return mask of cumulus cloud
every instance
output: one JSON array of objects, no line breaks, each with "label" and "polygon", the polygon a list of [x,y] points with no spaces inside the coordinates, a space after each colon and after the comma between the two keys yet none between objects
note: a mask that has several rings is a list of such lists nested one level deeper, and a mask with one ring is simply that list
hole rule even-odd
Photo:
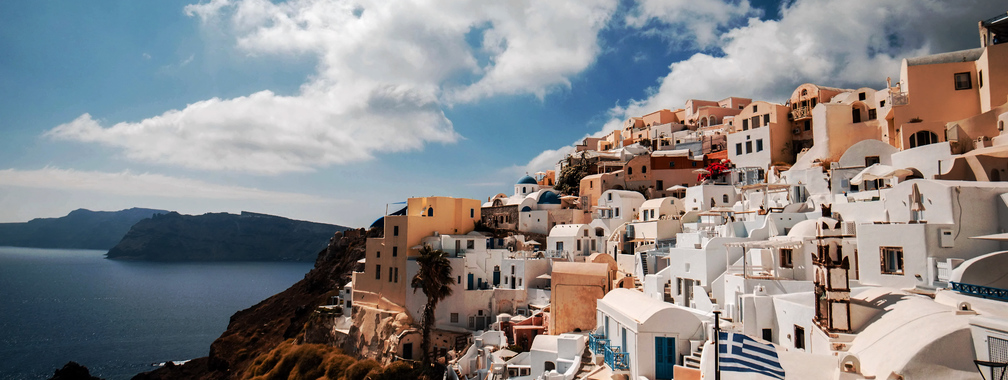
[{"label": "cumulus cloud", "polygon": [[743,22],[749,17],[759,16],[760,12],[751,6],[747,0],[710,1],[678,0],[641,0],[625,18],[626,24],[632,27],[645,30],[645,32],[661,35],[676,46],[704,49],[718,42],[720,34],[734,23]]},{"label": "cumulus cloud", "polygon": [[[221,30],[233,36],[237,48],[251,55],[305,55],[317,58],[316,72],[304,82],[296,95],[282,96],[266,90],[238,98],[204,100],[136,122],[105,123],[85,114],[46,133],[50,138],[97,143],[119,148],[131,159],[208,170],[233,170],[264,174],[300,171],[367,160],[383,153],[419,150],[429,143],[455,143],[460,137],[442,111],[444,107],[502,94],[532,94],[541,98],[549,91],[570,86],[570,78],[590,66],[600,51],[597,35],[616,11],[616,0],[560,1],[488,3],[477,1],[354,1],[298,0],[276,3],[265,0],[216,0],[187,6],[184,11],[212,30]],[[483,36],[473,47],[467,39],[475,33]]]},{"label": "cumulus cloud", "polygon": [[[712,41],[710,49],[698,52],[687,59],[670,64],[668,72],[646,98],[630,100],[609,110],[610,119],[596,135],[601,135],[619,127],[627,117],[643,115],[664,108],[681,108],[688,99],[719,100],[733,95],[775,102],[784,102],[796,87],[807,82],[829,86],[855,88],[865,86],[882,89],[888,76],[897,81],[902,58],[977,47],[976,21],[1004,12],[1002,3],[980,0],[949,2],[935,0],[916,2],[893,0],[863,0],[839,2],[824,0],[796,0],[784,5],[779,20],[765,20],[753,17],[743,24],[729,29]],[[652,6],[645,2],[640,9],[655,8],[653,14],[670,28],[696,28],[690,8],[662,11],[661,6]],[[546,151],[527,165],[544,164],[543,155],[555,155],[555,151]],[[703,41],[706,30],[692,30]],[[704,8],[715,9],[722,5],[704,3]],[[645,23],[639,20],[636,24],[644,27]],[[708,30],[718,30],[713,24]]]},{"label": "cumulus cloud", "polygon": [[220,185],[192,179],[146,173],[82,171],[48,167],[38,170],[22,170],[12,169],[0,170],[0,186],[8,186],[41,189],[70,190],[83,190],[113,195],[151,197],[223,200],[251,200],[290,203],[328,203],[337,201],[316,196],[301,194],[260,190],[254,188]]}]

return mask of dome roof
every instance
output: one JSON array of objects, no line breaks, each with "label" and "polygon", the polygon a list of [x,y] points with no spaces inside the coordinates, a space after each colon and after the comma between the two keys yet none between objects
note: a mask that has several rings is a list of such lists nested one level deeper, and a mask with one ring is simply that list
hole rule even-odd
[{"label": "dome roof", "polygon": [[538,184],[538,182],[532,177],[527,175],[518,180],[519,181],[515,184]]},{"label": "dome roof", "polygon": [[561,200],[557,194],[551,191],[545,191],[538,197],[538,204],[561,204]]}]

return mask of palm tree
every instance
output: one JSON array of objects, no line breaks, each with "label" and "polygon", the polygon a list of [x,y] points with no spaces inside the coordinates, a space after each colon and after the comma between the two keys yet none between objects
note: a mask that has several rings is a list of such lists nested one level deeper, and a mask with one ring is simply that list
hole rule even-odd
[{"label": "palm tree", "polygon": [[417,289],[421,289],[428,298],[424,308],[422,322],[421,360],[426,371],[430,371],[432,376],[433,363],[431,351],[431,341],[430,336],[435,320],[435,309],[438,303],[452,294],[452,267],[446,253],[440,249],[436,250],[425,244],[419,251],[419,256],[415,259],[419,267],[418,272],[412,279],[411,284],[415,294]]}]

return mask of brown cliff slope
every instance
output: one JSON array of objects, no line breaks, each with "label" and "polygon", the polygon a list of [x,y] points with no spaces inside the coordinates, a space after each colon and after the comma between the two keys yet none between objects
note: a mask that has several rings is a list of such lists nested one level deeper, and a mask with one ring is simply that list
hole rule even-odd
[{"label": "brown cliff slope", "polygon": [[256,357],[266,354],[285,341],[301,334],[306,322],[317,307],[326,303],[331,295],[335,295],[340,288],[350,280],[350,274],[364,254],[367,236],[378,232],[359,229],[337,233],[326,248],[320,252],[314,268],[304,278],[286,290],[271,297],[250,308],[238,312],[231,317],[227,330],[211,344],[209,357],[193,360],[181,366],[168,366],[135,376],[135,380],[185,379],[241,379],[247,377],[245,371]]}]

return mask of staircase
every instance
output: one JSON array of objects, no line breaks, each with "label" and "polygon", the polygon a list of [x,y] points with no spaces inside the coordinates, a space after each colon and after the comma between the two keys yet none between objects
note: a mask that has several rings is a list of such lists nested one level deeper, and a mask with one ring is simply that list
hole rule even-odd
[{"label": "staircase", "polygon": [[647,261],[647,255],[643,252],[639,252],[639,257],[641,264],[642,271],[643,275],[647,275],[649,274]]},{"label": "staircase", "polygon": [[703,349],[704,345],[702,344],[698,346],[696,351],[692,352],[689,356],[685,356],[683,362],[684,367],[686,367],[698,370],[700,369],[700,362]]}]

